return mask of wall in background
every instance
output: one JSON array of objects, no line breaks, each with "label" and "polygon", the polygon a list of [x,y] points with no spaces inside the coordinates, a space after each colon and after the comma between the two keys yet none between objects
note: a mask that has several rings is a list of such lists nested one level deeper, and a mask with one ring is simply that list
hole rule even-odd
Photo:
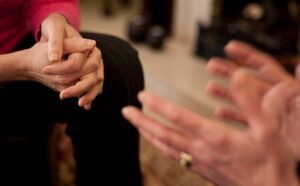
[{"label": "wall in background", "polygon": [[204,25],[209,25],[211,22],[212,17],[211,19],[212,6],[214,1],[212,0],[175,0],[174,12],[173,27],[173,32],[175,37],[181,40],[190,44],[194,44],[196,41],[198,28],[198,24],[200,23]]}]

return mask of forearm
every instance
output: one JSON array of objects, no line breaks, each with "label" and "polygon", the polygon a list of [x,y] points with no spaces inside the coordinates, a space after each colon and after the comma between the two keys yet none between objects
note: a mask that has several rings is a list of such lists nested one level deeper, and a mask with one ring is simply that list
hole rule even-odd
[{"label": "forearm", "polygon": [[3,83],[11,81],[22,80],[26,80],[26,77],[24,76],[25,68],[24,60],[25,56],[25,50],[21,51],[0,55],[0,83]]}]

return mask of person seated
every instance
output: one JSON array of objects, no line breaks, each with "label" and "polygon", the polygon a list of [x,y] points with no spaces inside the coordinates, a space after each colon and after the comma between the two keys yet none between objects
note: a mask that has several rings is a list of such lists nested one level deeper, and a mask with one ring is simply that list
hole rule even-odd
[{"label": "person seated", "polygon": [[[1,0],[0,5],[0,54],[0,101],[1,105],[0,109],[2,118],[0,128],[0,143],[1,185],[33,185],[43,186],[50,185],[57,180],[51,180],[51,153],[49,149],[50,137],[54,128],[60,123],[67,124],[66,132],[72,141],[76,163],[76,185],[102,185],[107,182],[111,185],[125,185],[138,186],[142,185],[139,157],[139,134],[121,115],[120,111],[123,106],[131,104],[141,107],[136,98],[136,93],[144,88],[143,71],[136,50],[126,42],[114,36],[95,33],[79,32],[80,25],[79,20],[80,15],[78,0],[19,0],[15,1]],[[60,151],[66,153],[64,149]]]}]

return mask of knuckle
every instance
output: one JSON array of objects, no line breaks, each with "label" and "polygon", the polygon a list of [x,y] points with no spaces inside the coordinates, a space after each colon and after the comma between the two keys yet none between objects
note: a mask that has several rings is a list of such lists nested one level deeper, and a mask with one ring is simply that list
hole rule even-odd
[{"label": "knuckle", "polygon": [[162,127],[158,127],[157,130],[157,134],[159,134],[161,138],[161,140],[165,143],[169,145],[175,145],[171,143],[173,142],[172,141],[170,137],[169,138],[165,138],[165,136],[169,136],[172,134],[170,133]]},{"label": "knuckle", "polygon": [[73,67],[75,71],[80,71],[82,67],[82,63],[78,60],[75,60],[74,65]]},{"label": "knuckle", "polygon": [[69,67],[71,68],[75,71],[77,71],[81,70],[82,66],[82,62],[81,61],[79,58],[73,58],[70,60]]},{"label": "knuckle", "polygon": [[176,123],[180,122],[181,120],[181,113],[179,113],[179,110],[173,106],[170,106],[168,109],[168,113],[167,113],[170,120],[171,120]]},{"label": "knuckle", "polygon": [[95,75],[91,80],[91,84],[96,85],[98,82],[98,80]]},{"label": "knuckle", "polygon": [[218,135],[211,139],[212,146],[215,148],[213,149],[215,149],[221,153],[224,153],[225,154],[229,152],[231,148],[231,144],[230,144],[228,139],[226,135]]},{"label": "knuckle", "polygon": [[221,147],[225,145],[226,145],[227,141],[227,137],[226,139],[225,135],[217,135],[215,136],[210,140],[214,141],[215,145]]},{"label": "knuckle", "polygon": [[222,138],[219,138],[217,142],[217,147],[218,145],[220,149],[224,151],[227,151],[228,147],[228,143],[227,139],[223,137],[224,138],[220,137]]},{"label": "knuckle", "polygon": [[105,80],[104,79],[103,77],[96,77],[96,83],[99,84],[97,83],[101,83]]},{"label": "knuckle", "polygon": [[217,160],[216,160],[215,156],[210,153],[206,153],[208,154],[203,154],[203,156],[201,158],[204,164],[208,165],[209,166],[213,166],[217,164]]},{"label": "knuckle", "polygon": [[67,86],[60,85],[56,85],[56,90],[60,91],[59,92],[65,89],[66,87]]},{"label": "knuckle", "polygon": [[59,84],[64,84],[64,78],[60,75],[58,75],[55,77],[55,81]]},{"label": "knuckle", "polygon": [[91,61],[90,68],[93,70],[99,69],[98,68],[100,65],[96,60],[92,62]]},{"label": "knuckle", "polygon": [[238,70],[234,72],[230,83],[231,83],[231,87],[234,89],[238,89],[243,87],[246,86],[247,86],[248,77],[245,72],[245,70],[241,69]]},{"label": "knuckle", "polygon": [[57,83],[58,83],[62,85],[70,83],[72,80],[71,78],[64,76],[59,75],[59,77],[58,75],[56,79]]}]

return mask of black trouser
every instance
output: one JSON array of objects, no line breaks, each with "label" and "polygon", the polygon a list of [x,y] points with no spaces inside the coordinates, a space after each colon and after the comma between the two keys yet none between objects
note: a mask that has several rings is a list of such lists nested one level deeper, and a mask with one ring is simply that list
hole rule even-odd
[{"label": "black trouser", "polygon": [[[139,136],[137,130],[130,125],[122,116],[120,111],[122,107],[129,104],[141,107],[136,98],[136,93],[144,88],[143,72],[136,51],[127,43],[117,38],[111,36],[89,33],[81,33],[86,38],[95,39],[103,57],[105,78],[103,92],[94,100],[91,111],[87,111],[77,106],[77,97],[61,101],[57,93],[42,85],[34,82],[14,82],[8,83],[0,89],[0,109],[1,113],[0,136],[0,166],[1,172],[0,185],[15,185],[19,184],[44,186],[49,184],[48,139],[54,124],[62,121],[68,123],[67,132],[73,140],[78,173],[77,185],[82,186],[101,185],[122,186],[142,186],[139,158]],[[17,49],[26,48],[33,44],[31,37],[27,37]],[[3,184],[8,179],[10,184]]]}]

